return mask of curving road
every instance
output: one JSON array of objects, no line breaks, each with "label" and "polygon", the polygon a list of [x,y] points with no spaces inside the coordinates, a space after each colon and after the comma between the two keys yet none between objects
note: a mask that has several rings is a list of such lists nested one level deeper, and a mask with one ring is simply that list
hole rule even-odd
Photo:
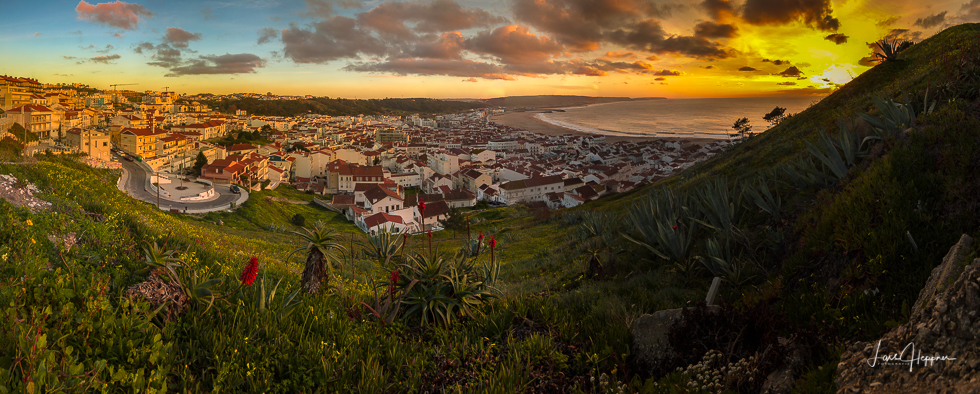
[{"label": "curving road", "polygon": [[[199,202],[171,201],[163,198],[159,199],[160,209],[176,209],[182,212],[186,210],[189,213],[199,213],[229,209],[233,201],[237,207],[248,198],[247,193],[238,194],[230,192],[230,185],[214,184],[215,192],[219,194],[218,198],[211,201]],[[121,180],[121,189],[131,197],[147,202],[153,205],[157,204],[157,195],[146,190],[147,179],[150,174],[136,162],[128,162],[113,153],[113,161],[121,162],[123,174]]]}]

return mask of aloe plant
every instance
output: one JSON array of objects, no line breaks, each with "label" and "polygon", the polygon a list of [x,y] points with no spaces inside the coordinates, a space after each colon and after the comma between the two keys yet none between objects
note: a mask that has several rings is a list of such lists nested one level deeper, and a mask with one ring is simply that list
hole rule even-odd
[{"label": "aloe plant", "polygon": [[427,256],[420,254],[409,255],[406,264],[398,264],[402,275],[396,286],[405,293],[402,302],[405,308],[405,318],[418,321],[422,326],[432,323],[450,324],[459,316],[473,317],[481,312],[481,308],[495,298],[494,289],[491,284],[495,282],[499,271],[494,262],[478,267],[476,258],[467,258],[461,253],[448,260],[438,255]]},{"label": "aloe plant", "polygon": [[387,260],[392,256],[399,252],[403,242],[402,237],[402,233],[393,232],[386,228],[384,228],[375,235],[367,234],[367,242],[361,244],[367,255],[378,260]]}]

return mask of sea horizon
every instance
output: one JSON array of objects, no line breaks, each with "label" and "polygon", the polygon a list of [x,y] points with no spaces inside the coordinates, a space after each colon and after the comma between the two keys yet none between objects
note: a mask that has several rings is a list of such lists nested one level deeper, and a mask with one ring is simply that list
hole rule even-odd
[{"label": "sea horizon", "polygon": [[535,118],[553,125],[591,134],[631,137],[675,137],[725,139],[735,132],[731,127],[738,118],[747,117],[753,126],[752,133],[764,132],[770,125],[762,117],[777,106],[786,108],[786,114],[795,114],[820,101],[824,97],[743,97],[739,98],[709,98],[620,101],[549,109],[549,113],[543,112],[536,114]]}]

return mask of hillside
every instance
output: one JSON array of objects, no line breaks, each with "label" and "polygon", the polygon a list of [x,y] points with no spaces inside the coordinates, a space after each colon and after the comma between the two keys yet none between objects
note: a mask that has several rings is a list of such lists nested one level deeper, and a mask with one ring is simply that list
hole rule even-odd
[{"label": "hillside", "polygon": [[[197,217],[163,213],[114,189],[119,173],[88,168],[69,158],[45,157],[31,165],[0,164],[0,173],[15,175],[17,190],[30,190],[53,206],[49,209],[18,208],[0,199],[0,301],[7,318],[0,321],[0,392],[110,391],[169,392],[613,392],[760,392],[772,374],[799,393],[833,392],[843,351],[858,341],[872,342],[908,321],[931,271],[963,233],[980,238],[980,101],[973,71],[980,67],[980,24],[955,26],[900,53],[899,59],[879,64],[806,111],[708,161],[654,185],[591,202],[576,209],[542,214],[514,206],[469,213],[471,241],[449,231],[406,239],[366,236],[329,211],[279,200],[308,200],[308,195],[286,188],[255,193],[239,210]],[[301,228],[291,222],[296,213],[333,229],[329,280],[318,295],[299,291],[307,255]],[[660,327],[672,353],[653,358],[633,344],[647,333],[634,331],[647,314],[684,307],[682,322]],[[699,307],[714,276],[723,279],[716,308]],[[249,285],[248,260],[257,257],[258,277]],[[968,363],[956,367],[965,376],[979,372]],[[980,256],[976,243],[963,256]]]}]

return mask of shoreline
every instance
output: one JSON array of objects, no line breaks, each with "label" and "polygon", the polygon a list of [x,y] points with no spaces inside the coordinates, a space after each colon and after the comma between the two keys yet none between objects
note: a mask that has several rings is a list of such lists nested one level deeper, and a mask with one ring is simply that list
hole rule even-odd
[{"label": "shoreline", "polygon": [[728,141],[728,138],[683,137],[663,136],[652,136],[648,137],[613,135],[586,132],[554,124],[537,118],[537,114],[550,110],[571,108],[570,106],[560,108],[540,108],[533,111],[513,112],[492,116],[491,120],[497,124],[525,130],[535,133],[551,136],[558,136],[571,134],[581,136],[594,136],[598,135],[605,136],[607,144],[623,141],[635,142],[660,140],[661,141],[679,141],[686,140],[696,144],[703,145],[711,142]]}]

